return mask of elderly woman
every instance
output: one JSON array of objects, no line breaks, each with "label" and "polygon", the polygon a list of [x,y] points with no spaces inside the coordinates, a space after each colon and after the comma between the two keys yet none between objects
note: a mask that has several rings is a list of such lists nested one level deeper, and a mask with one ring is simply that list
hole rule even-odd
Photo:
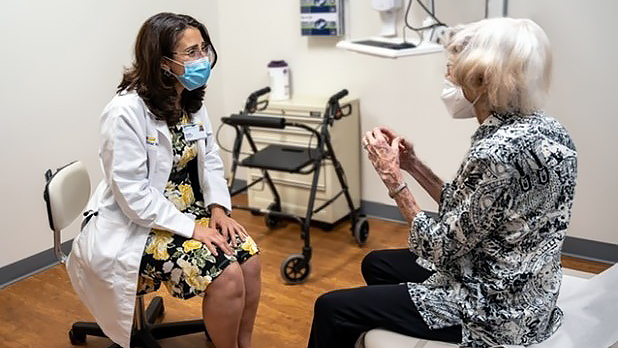
[{"label": "elderly woman", "polygon": [[[409,249],[373,251],[363,260],[362,272],[368,286],[331,292],[320,297],[316,302],[309,347],[352,347],[362,332],[375,328],[381,328],[420,338],[458,343],[470,347],[484,347],[500,344],[528,345],[546,340],[560,326],[562,313],[556,304],[561,281],[560,252],[570,218],[576,180],[577,156],[574,144],[564,127],[557,121],[540,111],[541,103],[549,88],[552,62],[548,38],[538,25],[527,19],[498,18],[484,20],[453,29],[444,42],[448,56],[446,83],[442,97],[451,115],[456,118],[476,117],[480,125],[472,137],[471,146],[452,183],[444,183],[416,156],[411,143],[384,126],[365,133],[363,140],[369,158],[409,225]],[[402,170],[409,173],[440,205],[436,218],[423,212],[405,183]]]}]

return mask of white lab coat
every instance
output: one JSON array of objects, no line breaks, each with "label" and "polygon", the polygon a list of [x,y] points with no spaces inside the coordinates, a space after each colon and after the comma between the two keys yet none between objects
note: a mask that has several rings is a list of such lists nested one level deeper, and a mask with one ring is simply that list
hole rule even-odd
[{"label": "white lab coat", "polygon": [[[75,239],[67,263],[68,272],[75,291],[86,305],[107,336],[116,343],[129,348],[140,263],[148,234],[152,228],[167,230],[188,238],[192,237],[194,220],[180,212],[163,194],[173,164],[173,154],[170,134],[165,121],[155,120],[143,101],[134,91],[116,95],[104,109],[101,119],[101,132],[100,157],[104,178],[89,201],[87,209],[98,212]],[[198,140],[198,156],[199,183],[203,192],[205,206],[216,203],[229,210],[231,206],[229,194],[224,176],[224,169],[205,108],[203,106],[193,117],[194,122],[203,123],[208,134],[206,141]]]}]

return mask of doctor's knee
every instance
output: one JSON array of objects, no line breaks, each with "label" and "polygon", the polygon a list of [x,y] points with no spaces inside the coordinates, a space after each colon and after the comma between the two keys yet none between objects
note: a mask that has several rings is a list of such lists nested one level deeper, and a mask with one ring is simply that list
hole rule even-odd
[{"label": "doctor's knee", "polygon": [[229,266],[228,265],[216,279],[212,283],[209,288],[210,291],[223,291],[229,299],[239,298],[244,298],[245,292],[243,272],[238,262],[232,262]]}]

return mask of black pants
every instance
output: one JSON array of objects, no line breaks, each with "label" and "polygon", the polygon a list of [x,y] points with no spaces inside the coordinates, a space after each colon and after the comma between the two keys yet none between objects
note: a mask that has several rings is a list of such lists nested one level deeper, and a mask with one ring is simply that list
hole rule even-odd
[{"label": "black pants", "polygon": [[416,264],[416,256],[406,249],[396,249],[394,250],[380,250],[369,253],[362,262],[362,274],[368,286],[332,291],[321,296],[316,300],[313,321],[308,346],[310,348],[352,348],[358,338],[362,333],[375,328],[380,328],[410,336],[425,339],[456,343],[461,343],[461,325],[435,330],[430,329],[423,320],[409,296],[407,285],[401,282],[421,282],[428,278],[432,273]]}]

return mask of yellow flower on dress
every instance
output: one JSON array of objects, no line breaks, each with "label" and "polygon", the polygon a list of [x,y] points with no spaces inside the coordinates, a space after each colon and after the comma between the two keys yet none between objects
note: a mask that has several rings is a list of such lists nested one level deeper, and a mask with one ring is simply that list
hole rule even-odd
[{"label": "yellow flower on dress", "polygon": [[170,257],[167,251],[168,244],[173,241],[172,233],[170,232],[159,230],[154,230],[155,233],[152,242],[148,246],[145,251],[148,254],[152,254],[155,260],[166,260]]},{"label": "yellow flower on dress", "polygon": [[181,195],[178,191],[176,191],[167,196],[168,200],[170,200],[178,210],[183,211],[187,208],[187,205],[186,205],[184,200]]},{"label": "yellow flower on dress", "polygon": [[167,199],[173,203],[176,208],[182,211],[188,206],[182,196],[182,192],[180,187],[176,186],[173,182],[168,181],[164,190],[164,194]]},{"label": "yellow flower on dress", "polygon": [[186,147],[181,157],[178,161],[177,163],[177,167],[181,168],[185,167],[187,163],[197,155],[196,147],[195,145],[191,145]]},{"label": "yellow flower on dress", "polygon": [[199,218],[201,219],[197,219],[196,222],[197,223],[200,225],[204,226],[208,226],[209,224],[209,220],[211,219],[207,218]]},{"label": "yellow flower on dress", "polygon": [[198,267],[194,265],[183,259],[181,259],[177,262],[183,271],[187,284],[193,288],[201,291],[205,290],[208,285],[212,282],[212,278],[209,276],[201,276]]},{"label": "yellow flower on dress", "polygon": [[191,186],[191,185],[186,184],[182,184],[178,186],[179,193],[180,191],[181,198],[185,206],[189,206],[191,204],[195,201],[193,190]]},{"label": "yellow flower on dress", "polygon": [[187,279],[187,283],[192,287],[196,289],[201,291],[205,290],[212,281],[212,280],[210,276],[203,276],[195,275],[188,278]]},{"label": "yellow flower on dress", "polygon": [[192,239],[188,239],[190,240],[185,241],[182,246],[183,246],[184,252],[187,253],[193,250],[199,249],[203,246],[202,242]]},{"label": "yellow flower on dress", "polygon": [[259,250],[256,244],[251,237],[249,237],[241,244],[241,248],[246,251],[251,255],[257,254]]}]

